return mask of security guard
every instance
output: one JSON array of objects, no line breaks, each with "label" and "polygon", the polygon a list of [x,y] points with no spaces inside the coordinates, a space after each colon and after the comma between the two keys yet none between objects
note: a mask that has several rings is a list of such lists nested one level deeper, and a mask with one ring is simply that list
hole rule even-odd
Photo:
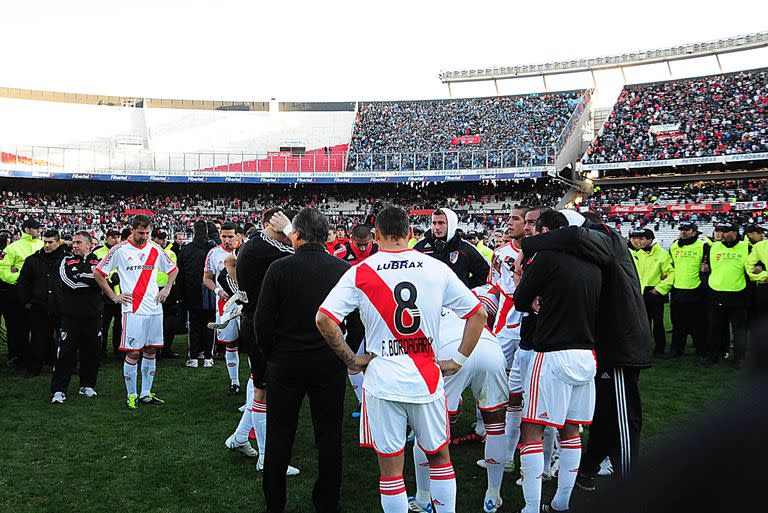
[{"label": "security guard", "polygon": [[737,369],[742,366],[746,350],[747,336],[747,320],[749,304],[749,297],[747,285],[747,260],[750,252],[749,243],[739,239],[739,230],[737,224],[719,224],[715,229],[722,232],[722,239],[705,248],[705,263],[701,270],[709,272],[708,282],[711,292],[709,363],[717,363],[719,359],[728,353],[730,343],[726,335],[729,322],[733,332],[734,362]]},{"label": "security guard", "polygon": [[664,325],[664,305],[668,300],[668,296],[675,279],[675,272],[670,254],[654,242],[655,234],[649,229],[637,230],[630,233],[630,242],[635,249],[634,258],[636,263],[644,300],[655,345],[655,355],[660,356],[664,355],[666,343],[666,335]]},{"label": "security guard", "polygon": [[43,245],[40,235],[42,225],[33,219],[25,219],[21,226],[23,232],[20,239],[11,243],[5,248],[3,257],[0,261],[0,279],[5,285],[4,295],[7,302],[5,306],[5,316],[8,345],[8,364],[20,366],[29,340],[30,329],[26,319],[27,315],[23,305],[20,300],[16,285],[26,259],[34,253],[42,249]]},{"label": "security guard", "polygon": [[[172,291],[171,294],[163,304],[163,320],[164,346],[160,356],[168,358],[178,358],[179,354],[172,352],[172,345],[174,341],[179,312],[178,295]],[[177,256],[171,248],[172,244],[168,242],[168,236],[166,231],[158,230],[153,233],[152,240],[161,247],[174,263],[177,263]],[[157,275],[157,283],[160,288],[164,287],[168,281],[168,274],[159,271]]]},{"label": "security guard", "polygon": [[[102,334],[101,341],[101,360],[106,359],[107,342],[110,325],[114,319],[112,337],[113,354],[119,355],[119,345],[122,332],[122,324],[121,305],[110,300],[103,294]],[[106,233],[104,244],[95,249],[93,253],[96,257],[102,260],[107,254],[120,240],[120,231],[113,229],[108,229]],[[116,272],[112,272],[108,278],[108,280],[116,295],[120,295],[119,278]]]},{"label": "security guard", "polygon": [[752,310],[756,318],[766,318],[768,315],[768,240],[763,240],[754,244],[750,254],[747,259],[747,272],[750,279],[755,285],[753,297],[754,304]]},{"label": "security guard", "polygon": [[751,224],[746,226],[744,230],[745,236],[744,240],[748,242],[751,247],[761,241],[765,240],[764,231],[761,226],[755,224]]},{"label": "security guard", "polygon": [[679,226],[680,236],[671,246],[670,253],[675,270],[673,287],[671,293],[671,318],[673,327],[671,349],[673,357],[679,357],[684,353],[687,337],[691,336],[697,357],[701,360],[705,359],[708,353],[708,348],[706,338],[706,323],[702,322],[702,312],[706,312],[706,288],[701,279],[701,266],[704,259],[704,249],[709,243],[699,238],[700,234],[695,224],[691,223],[683,223]]}]

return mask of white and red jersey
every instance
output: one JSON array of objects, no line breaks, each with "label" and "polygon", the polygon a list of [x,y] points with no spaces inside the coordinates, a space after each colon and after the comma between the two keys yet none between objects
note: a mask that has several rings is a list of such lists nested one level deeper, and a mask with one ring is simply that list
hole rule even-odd
[{"label": "white and red jersey", "polygon": [[161,271],[169,275],[177,266],[160,246],[150,241],[140,247],[133,244],[130,239],[114,246],[94,269],[105,277],[115,270],[119,276],[121,292],[132,294],[132,303],[122,305],[122,313],[132,313],[140,315],[155,315],[162,314],[162,305],[156,301],[159,290],[157,283],[157,272]]},{"label": "white and red jersey", "polygon": [[[454,357],[461,343],[466,322],[449,309],[443,308],[441,314],[440,337],[436,345],[436,355],[438,360],[448,360]],[[498,345],[497,339],[486,326],[482,331],[480,338],[492,343]]]},{"label": "white and red jersey", "polygon": [[505,328],[514,329],[520,325],[522,314],[514,309],[513,295],[515,290],[514,275],[514,263],[522,249],[514,240],[494,250],[487,284],[492,286],[493,290],[497,291],[499,296],[499,305],[492,333],[497,334]]},{"label": "white and red jersey", "polygon": [[444,395],[440,370],[435,361],[435,351],[440,335],[441,308],[446,306],[465,319],[474,314],[481,306],[480,301],[458,278],[448,266],[434,258],[413,250],[390,251],[380,250],[364,261],[348,270],[321,305],[320,310],[339,322],[355,309],[359,309],[361,319],[365,327],[366,350],[376,356],[366,368],[363,386],[366,393],[381,399],[409,403],[429,403]]},{"label": "white and red jersey", "polygon": [[[225,269],[224,262],[227,257],[233,252],[223,247],[223,245],[218,245],[209,251],[206,257],[204,265],[204,272],[212,274],[214,283],[216,283],[218,277],[221,271]],[[227,302],[217,295],[217,312],[220,317],[224,314],[224,304]]]}]

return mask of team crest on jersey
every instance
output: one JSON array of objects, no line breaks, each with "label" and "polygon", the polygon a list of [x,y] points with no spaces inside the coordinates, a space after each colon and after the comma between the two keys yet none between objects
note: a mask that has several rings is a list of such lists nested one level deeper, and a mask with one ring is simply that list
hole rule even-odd
[{"label": "team crest on jersey", "polygon": [[458,259],[459,253],[458,251],[454,251],[450,253],[449,258],[451,264],[455,264],[456,263]]},{"label": "team crest on jersey", "polygon": [[146,256],[144,253],[141,253],[139,256],[140,260],[144,260]]}]

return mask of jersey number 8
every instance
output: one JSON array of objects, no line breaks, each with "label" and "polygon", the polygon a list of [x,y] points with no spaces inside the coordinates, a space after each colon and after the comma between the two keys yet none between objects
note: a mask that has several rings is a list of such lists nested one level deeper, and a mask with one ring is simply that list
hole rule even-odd
[{"label": "jersey number 8", "polygon": [[[397,331],[403,335],[411,335],[417,332],[420,328],[420,312],[416,304],[417,292],[416,288],[411,282],[401,282],[394,287],[394,298],[397,305],[394,316],[394,324]],[[410,323],[406,326],[403,318],[406,311],[410,319]],[[407,298],[402,297],[404,291],[408,291]]]}]

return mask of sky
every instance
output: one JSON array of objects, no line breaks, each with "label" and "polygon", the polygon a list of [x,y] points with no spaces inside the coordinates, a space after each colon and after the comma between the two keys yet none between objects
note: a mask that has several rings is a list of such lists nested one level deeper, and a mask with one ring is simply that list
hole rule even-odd
[{"label": "sky", "polygon": [[[637,2],[596,0],[581,2],[555,0],[551,2],[422,0],[354,1],[195,1],[156,0],[55,2],[29,0],[3,3],[0,12],[2,16],[0,86],[123,96],[188,99],[311,101],[444,98],[449,92],[437,77],[444,70],[528,64],[623,53],[716,39],[768,30],[768,4],[763,0],[731,0],[712,8],[700,0],[644,0]],[[762,51],[752,56],[734,56],[724,65],[735,68],[768,66],[768,52]],[[487,83],[455,87],[454,97],[492,94]],[[679,67],[689,75],[714,73],[712,59]],[[515,93],[519,85],[504,85],[502,93]],[[571,81],[555,86],[569,89]],[[542,89],[537,82],[529,87]]]}]

